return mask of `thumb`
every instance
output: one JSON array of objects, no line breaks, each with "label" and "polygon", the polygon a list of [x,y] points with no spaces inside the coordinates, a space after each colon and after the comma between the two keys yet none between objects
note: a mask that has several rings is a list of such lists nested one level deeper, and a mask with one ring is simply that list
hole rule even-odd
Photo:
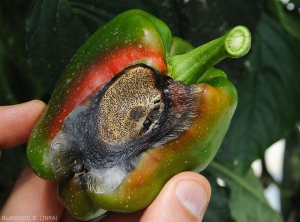
[{"label": "thumb", "polygon": [[202,176],[196,173],[192,172],[183,172],[171,178],[161,191],[157,198],[153,202],[144,212],[140,221],[144,222],[153,221],[159,222],[162,221],[192,221],[190,222],[202,221],[205,212],[211,195],[211,188],[209,182]]}]

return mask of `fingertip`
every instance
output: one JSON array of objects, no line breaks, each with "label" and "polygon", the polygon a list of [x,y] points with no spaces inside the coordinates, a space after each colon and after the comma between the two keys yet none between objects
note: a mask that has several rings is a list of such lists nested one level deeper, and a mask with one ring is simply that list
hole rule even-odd
[{"label": "fingertip", "polygon": [[192,172],[184,172],[178,174],[171,178],[161,191],[157,198],[153,202],[145,211],[140,221],[167,221],[171,218],[176,218],[176,221],[201,221],[203,217],[207,207],[209,201],[211,196],[211,188],[209,183],[206,178],[199,174]]},{"label": "fingertip", "polygon": [[0,128],[1,132],[0,137],[0,148],[2,149],[7,148],[14,147],[21,144],[26,142],[28,139],[31,131],[37,120],[44,110],[47,104],[39,100],[34,100],[20,104],[7,106],[0,106],[0,119],[1,117]]},{"label": "fingertip", "polygon": [[209,181],[202,175],[198,173],[190,171],[187,172],[182,172],[174,176],[171,180],[175,180],[171,182],[174,183],[175,183],[179,181],[193,181],[197,183],[204,188],[206,193],[209,195],[209,199],[210,199],[211,193],[211,187]]},{"label": "fingertip", "polygon": [[28,104],[26,105],[30,104],[34,109],[38,109],[42,111],[45,109],[46,105],[43,101],[36,99],[29,101],[22,104]]}]

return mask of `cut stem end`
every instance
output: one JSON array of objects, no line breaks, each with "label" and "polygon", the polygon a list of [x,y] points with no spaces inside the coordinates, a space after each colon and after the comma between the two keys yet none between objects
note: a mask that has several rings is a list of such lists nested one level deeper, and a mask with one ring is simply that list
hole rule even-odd
[{"label": "cut stem end", "polygon": [[243,56],[249,52],[251,45],[251,36],[250,32],[246,27],[242,26],[238,26],[229,31],[226,36],[225,47],[227,52],[231,58],[237,58]]},{"label": "cut stem end", "polygon": [[238,58],[247,54],[250,49],[251,45],[251,33],[246,27],[242,26],[237,26],[232,29],[223,36],[210,42],[196,48],[184,54],[171,56],[169,63],[170,68],[172,77],[177,81],[181,81],[188,85],[196,83],[202,76],[208,70],[220,61],[225,58]]}]

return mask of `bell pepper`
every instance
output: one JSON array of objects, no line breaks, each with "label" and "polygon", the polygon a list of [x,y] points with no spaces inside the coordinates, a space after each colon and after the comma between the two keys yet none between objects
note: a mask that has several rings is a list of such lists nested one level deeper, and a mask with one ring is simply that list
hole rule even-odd
[{"label": "bell pepper", "polygon": [[180,38],[172,36],[170,30],[166,24],[152,15],[141,10],[134,9],[121,13],[94,33],[90,39],[81,46],[66,68],[57,84],[47,107],[34,128],[28,141],[27,154],[31,168],[41,178],[58,183],[58,196],[60,201],[73,216],[81,220],[90,220],[100,216],[107,211],[132,212],[145,208],[152,202],[167,181],[176,174],[183,171],[192,170],[199,172],[204,169],[215,156],[226,133],[237,104],[237,91],[224,72],[213,67],[218,62],[226,57],[235,58],[245,55],[249,51],[251,39],[248,29],[242,26],[235,27],[223,36],[197,48]]}]

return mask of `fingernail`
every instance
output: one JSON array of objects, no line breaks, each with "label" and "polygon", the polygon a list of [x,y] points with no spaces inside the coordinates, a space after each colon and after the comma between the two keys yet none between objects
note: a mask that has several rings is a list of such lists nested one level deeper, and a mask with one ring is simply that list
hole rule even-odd
[{"label": "fingernail", "polygon": [[198,183],[190,181],[183,181],[179,182],[175,191],[178,198],[183,205],[191,212],[196,216],[199,218],[203,210],[206,205],[208,200],[206,192],[203,187],[198,184]]}]

